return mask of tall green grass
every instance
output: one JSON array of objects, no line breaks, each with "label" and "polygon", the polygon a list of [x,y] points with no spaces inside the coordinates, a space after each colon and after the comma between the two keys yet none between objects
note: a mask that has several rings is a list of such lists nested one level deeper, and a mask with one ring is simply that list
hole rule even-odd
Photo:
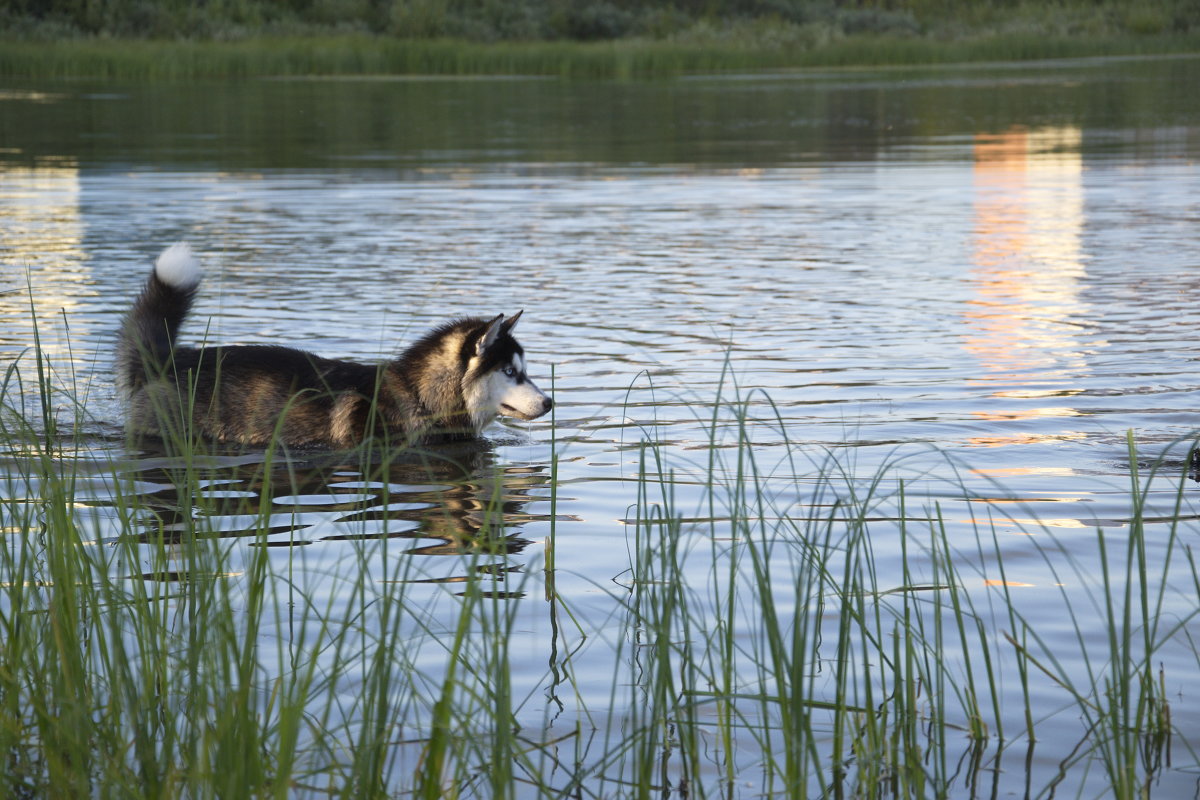
[{"label": "tall green grass", "polygon": [[1120,55],[1151,55],[1196,52],[1196,38],[1188,35],[1072,37],[1037,33],[1012,33],[961,40],[948,40],[863,34],[812,45],[765,47],[755,41],[622,40],[601,42],[510,42],[484,43],[450,39],[412,40],[356,35],[257,38],[234,41],[170,41],[106,39],[71,39],[45,42],[8,40],[0,48],[0,76],[15,78],[85,77],[99,79],[163,80],[319,75],[521,75],[581,78],[646,78],[687,74],[829,66],[933,64]]},{"label": "tall green grass", "polygon": [[[864,475],[846,455],[789,444],[786,425],[728,386],[712,405],[708,447],[698,464],[647,438],[626,522],[630,569],[619,576],[584,575],[607,592],[609,612],[596,620],[555,589],[567,532],[555,531],[540,593],[528,571],[499,593],[479,580],[430,584],[398,538],[365,538],[347,545],[345,562],[313,569],[300,547],[270,549],[272,474],[289,475],[286,454],[269,450],[258,463],[261,492],[239,537],[221,535],[208,486],[223,474],[202,446],[180,440],[160,463],[170,487],[148,494],[136,460],[89,472],[74,434],[85,412],[36,350],[6,371],[0,391],[0,755],[0,796],[276,797],[684,797],[929,797],[958,795],[1018,742],[1033,743],[1047,718],[1035,699],[1053,692],[1082,723],[1074,759],[1103,767],[1114,797],[1142,797],[1174,753],[1173,767],[1197,766],[1195,733],[1174,727],[1168,689],[1195,676],[1161,673],[1162,652],[1200,668],[1200,652],[1187,632],[1200,612],[1200,573],[1183,539],[1183,482],[1164,538],[1146,536],[1147,495],[1154,475],[1131,474],[1129,523],[1120,538],[1099,534],[1091,561],[1039,530],[1034,551],[1062,577],[1061,608],[1076,634],[1068,641],[1044,636],[1009,585],[999,528],[982,522],[970,542],[951,531],[934,496],[916,491],[902,455]],[[483,506],[479,531],[457,543],[469,575],[502,559],[504,487],[497,481]],[[540,676],[516,673],[514,647],[529,612],[550,620],[550,664]],[[387,499],[389,452],[345,456]],[[606,701],[584,687],[578,669],[589,661],[612,665]],[[756,444],[763,435],[785,443],[784,456]],[[100,503],[107,517],[79,513]],[[1038,775],[1052,788],[1061,775]]]},{"label": "tall green grass", "polygon": [[730,0],[665,4],[640,0],[456,0],[225,0],[205,4],[124,0],[95,3],[14,0],[0,10],[0,75],[36,77],[81,76],[104,78],[175,79],[304,74],[534,74],[589,78],[675,75],[685,73],[792,67],[930,63],[1180,52],[1195,52],[1200,12],[1191,0],[1063,0],[1053,3],[1011,2],[1007,0],[894,0],[884,3],[807,0]]},{"label": "tall green grass", "polygon": [[[1155,478],[1131,474],[1131,516],[1116,551],[1110,535],[1098,531],[1094,560],[1058,540],[1049,528],[1035,527],[1034,548],[1058,579],[1062,614],[1076,634],[1068,640],[1037,632],[1047,608],[1024,610],[1005,569],[1006,551],[995,524],[984,524],[967,543],[952,535],[936,500],[910,491],[901,457],[866,476],[849,469],[843,458],[826,453],[804,471],[792,444],[783,463],[764,463],[754,442],[765,428],[787,441],[784,422],[751,418],[752,403],[735,398],[713,415],[708,463],[673,471],[668,449],[644,445],[627,605],[634,633],[625,644],[633,688],[625,701],[637,720],[622,734],[634,743],[625,770],[656,788],[721,795],[751,768],[767,797],[953,797],[991,771],[999,776],[1004,755],[1021,742],[1032,751],[1052,717],[1077,714],[1083,723],[1059,773],[1039,776],[1050,792],[1070,768],[1098,766],[1114,798],[1147,797],[1175,752],[1196,763],[1195,741],[1174,728],[1165,686],[1186,684],[1200,663],[1200,651],[1189,633],[1200,613],[1196,563],[1180,538],[1186,482],[1175,473],[1175,509],[1151,540],[1146,536],[1145,501]],[[674,493],[700,481],[708,514],[688,518]],[[874,550],[877,540],[901,547],[898,583],[895,564],[882,565]],[[1189,666],[1167,678],[1159,661],[1182,651]],[[792,491],[780,491],[779,471],[809,498],[797,508]],[[1047,693],[1067,705],[1051,716],[1044,706]],[[708,566],[706,585],[695,585],[696,562]],[[745,749],[762,755],[737,764]]]},{"label": "tall green grass", "polygon": [[[206,797],[384,796],[395,786],[421,787],[433,797],[448,783],[473,780],[478,758],[503,750],[502,766],[521,754],[511,737],[512,697],[505,692],[506,642],[516,605],[487,596],[475,581],[413,595],[414,581],[425,580],[410,558],[391,557],[406,542],[374,537],[354,546],[351,560],[333,574],[305,574],[300,546],[285,559],[273,558],[266,538],[272,526],[271,474],[285,455],[268,449],[259,466],[261,494],[246,511],[256,517],[233,539],[208,525],[215,501],[205,489],[222,474],[212,454],[187,439],[168,443],[169,456],[156,459],[169,483],[170,504],[131,485],[146,480],[135,466],[115,462],[101,471],[104,516],[93,518],[79,510],[95,506],[96,476],[84,469],[86,445],[71,438],[85,411],[59,390],[46,360],[37,352],[27,362],[37,377],[27,382],[19,362],[9,366],[0,389],[0,439],[4,472],[0,480],[0,745],[0,795],[7,797],[79,796]],[[499,512],[471,540],[459,543],[472,571],[496,560]],[[361,473],[387,489],[388,461],[362,454]],[[500,772],[493,781],[508,786],[513,776]],[[32,420],[27,409],[31,398],[41,403]]]}]

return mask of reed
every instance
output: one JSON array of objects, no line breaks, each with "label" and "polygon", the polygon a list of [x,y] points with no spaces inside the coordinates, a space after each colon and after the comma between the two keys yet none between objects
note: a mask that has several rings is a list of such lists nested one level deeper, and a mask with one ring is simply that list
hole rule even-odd
[{"label": "reed", "polygon": [[935,64],[1101,56],[1194,53],[1196,37],[1182,34],[1075,37],[1038,33],[1000,33],[960,41],[872,34],[848,36],[813,45],[766,46],[752,38],[729,41],[704,39],[627,39],[599,42],[546,41],[489,43],[449,39],[399,39],[358,34],[250,38],[233,41],[210,41],[85,38],[45,41],[6,40],[0,48],[0,76],[15,78],[78,78],[167,81],[313,75],[515,75],[554,76],[581,79],[666,77],[685,74],[823,67]]},{"label": "reed", "polygon": [[[871,475],[860,475],[831,453],[817,454],[807,475],[794,460],[805,448],[788,443],[782,479],[761,463],[754,439],[765,427],[787,442],[784,421],[750,417],[751,402],[736,397],[716,406],[706,464],[673,463],[670,450],[644,444],[626,608],[632,620],[628,706],[637,710],[638,751],[629,768],[642,781],[654,779],[649,760],[658,753],[656,791],[696,791],[698,775],[719,773],[723,792],[737,775],[762,774],[760,789],[772,796],[953,796],[963,771],[993,770],[1004,752],[1023,739],[1032,748],[1047,717],[1033,698],[1030,683],[1046,677],[1085,721],[1071,763],[1090,760],[1102,766],[1117,797],[1147,796],[1178,743],[1162,668],[1153,665],[1167,653],[1198,666],[1200,653],[1185,633],[1199,612],[1195,563],[1178,538],[1186,482],[1170,475],[1175,498],[1167,532],[1147,555],[1146,499],[1156,476],[1131,475],[1131,516],[1118,558],[1098,533],[1096,564],[1066,558],[1075,575],[1061,581],[1061,610],[1077,632],[1073,642],[1041,636],[1012,593],[995,524],[978,528],[968,550],[950,534],[936,498],[916,510],[901,457]],[[873,542],[900,540],[900,585],[885,584]],[[1068,551],[1046,527],[1034,548],[1053,571]],[[681,509],[675,490],[703,486],[697,513]],[[778,488],[803,476],[804,514]],[[696,587],[694,561],[707,566],[708,584]],[[761,753],[761,759],[738,757],[738,749]],[[1106,633],[1101,646],[1092,633],[1098,624]],[[1003,686],[1009,674],[1016,674],[1015,692]]]},{"label": "reed", "polygon": [[[1010,588],[997,526],[982,522],[968,541],[946,522],[939,503],[962,487],[920,492],[904,452],[864,475],[848,454],[802,446],[762,395],[741,396],[728,368],[705,421],[709,444],[698,461],[645,435],[626,525],[630,568],[620,576],[585,576],[607,592],[610,612],[596,620],[559,591],[561,562],[552,555],[568,541],[554,527],[542,573],[524,572],[495,592],[480,577],[504,566],[504,482],[476,485],[478,527],[447,538],[469,579],[429,576],[404,549],[413,541],[386,513],[349,537],[344,562],[318,569],[306,563],[302,544],[278,539],[278,496],[303,494],[290,454],[270,449],[246,465],[254,496],[239,508],[219,492],[223,462],[202,445],[182,438],[155,460],[82,458],[89,443],[74,437],[87,410],[36,346],[7,370],[0,388],[0,520],[0,753],[3,796],[180,796],[319,797],[732,796],[745,781],[767,797],[949,797],[990,769],[1016,741],[1033,742],[1047,719],[1034,698],[1053,690],[1083,722],[1076,756],[1102,767],[1116,797],[1144,796],[1171,756],[1196,767],[1196,740],[1172,721],[1168,687],[1193,676],[1200,654],[1187,632],[1200,612],[1200,572],[1182,538],[1183,483],[1166,515],[1152,510],[1150,491],[1164,466],[1131,472],[1130,518],[1120,537],[1097,533],[1094,560],[1072,555],[1044,528],[1030,546],[1062,583],[1060,605],[1074,638],[1045,637]],[[517,674],[515,645],[531,612],[549,621],[551,659],[543,674]],[[393,461],[414,454],[367,450],[337,457],[390,505]],[[583,658],[613,665],[605,703],[575,674]],[[555,435],[550,493],[556,511],[561,440]],[[766,462],[763,436],[783,442],[784,457]],[[1191,667],[1189,675],[1165,674],[1162,654]],[[239,530],[219,530],[213,520],[235,517]],[[433,483],[439,453],[423,461]],[[1149,519],[1167,535],[1147,536]]]},{"label": "reed", "polygon": [[[7,756],[0,791],[5,796],[214,796],[379,795],[404,781],[397,760],[397,732],[405,730],[428,751],[423,760],[413,757],[413,785],[440,786],[444,731],[483,727],[497,747],[510,748],[511,697],[503,690],[509,606],[470,590],[462,602],[447,589],[421,601],[409,596],[415,576],[411,560],[390,558],[386,522],[382,536],[363,540],[342,572],[315,575],[303,570],[300,548],[271,548],[273,472],[286,471],[285,454],[268,450],[257,464],[259,494],[240,516],[246,528],[229,535],[207,524],[218,514],[213,455],[193,440],[170,441],[161,463],[162,494],[135,492],[130,484],[149,479],[116,459],[94,475],[81,469],[85,445],[63,432],[82,428],[82,406],[67,405],[76,419],[59,420],[64,392],[57,388],[48,361],[34,348],[35,383],[24,382],[20,362],[9,366],[0,389],[0,431],[5,467],[0,515],[4,529],[0,567],[0,745]],[[450,776],[472,769],[474,751],[456,734]],[[449,680],[416,663],[448,642]],[[455,664],[494,664],[486,682],[453,677]],[[387,475],[388,464],[363,455],[359,466],[367,478]],[[491,556],[486,525],[470,560],[478,566]],[[446,639],[446,618],[472,638]],[[31,421],[25,411],[29,398],[40,398],[39,417]],[[92,518],[78,511],[98,504],[108,512]],[[346,685],[346,671],[362,677],[351,692]]]}]

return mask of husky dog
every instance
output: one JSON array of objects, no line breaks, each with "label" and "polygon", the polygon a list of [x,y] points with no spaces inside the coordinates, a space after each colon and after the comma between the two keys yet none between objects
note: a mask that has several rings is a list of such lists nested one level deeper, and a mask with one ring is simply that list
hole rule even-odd
[{"label": "husky dog", "polygon": [[376,366],[323,358],[297,349],[268,345],[177,347],[177,336],[201,280],[200,266],[186,243],[171,245],[159,256],[143,290],[123,324],[117,356],[118,382],[128,402],[127,430],[134,434],[168,438],[192,433],[221,442],[262,445],[275,440],[290,446],[351,447],[372,436],[408,444],[428,444],[474,438],[499,415],[531,421],[550,411],[554,403],[527,376],[523,348],[511,334],[522,312],[509,317],[463,318],[447,322],[415,342],[396,359]]}]

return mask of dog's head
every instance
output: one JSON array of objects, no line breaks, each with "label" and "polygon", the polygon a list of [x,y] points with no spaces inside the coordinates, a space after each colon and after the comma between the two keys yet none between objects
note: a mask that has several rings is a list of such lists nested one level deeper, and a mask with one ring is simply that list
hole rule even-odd
[{"label": "dog's head", "polygon": [[549,412],[553,405],[552,399],[539,389],[528,376],[523,348],[511,334],[523,311],[507,318],[502,314],[487,322],[474,345],[474,353],[468,361],[467,381],[463,388],[468,411],[478,431],[498,415],[527,420],[535,419]]}]

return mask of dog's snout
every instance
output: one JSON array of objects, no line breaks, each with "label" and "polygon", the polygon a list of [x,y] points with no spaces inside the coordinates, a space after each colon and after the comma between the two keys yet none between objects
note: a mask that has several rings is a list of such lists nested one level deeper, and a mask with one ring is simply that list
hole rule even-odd
[{"label": "dog's snout", "polygon": [[553,400],[549,396],[545,396],[542,402],[543,409],[542,410],[542,414],[547,413],[553,408],[554,404]]}]

